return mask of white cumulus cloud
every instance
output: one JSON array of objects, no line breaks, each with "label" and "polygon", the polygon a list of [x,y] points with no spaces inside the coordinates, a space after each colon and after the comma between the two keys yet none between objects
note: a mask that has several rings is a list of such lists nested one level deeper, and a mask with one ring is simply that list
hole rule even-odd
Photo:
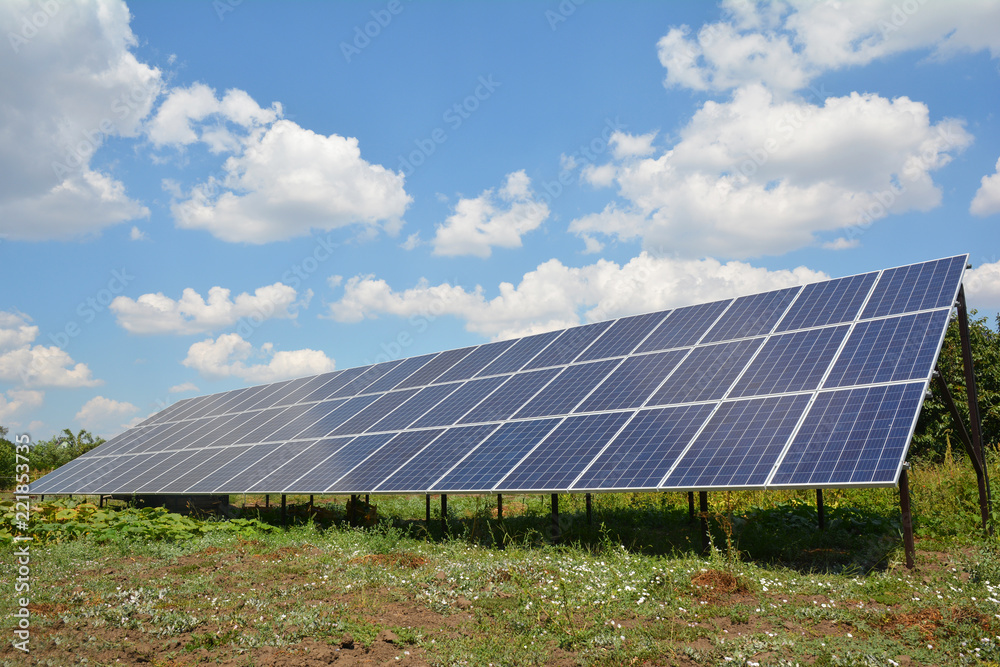
[{"label": "white cumulus cloud", "polygon": [[44,398],[44,392],[38,390],[10,389],[5,394],[0,392],[0,423],[9,426],[19,426],[21,422],[15,422],[16,418],[41,406]]},{"label": "white cumulus cloud", "polygon": [[431,285],[425,280],[408,289],[395,290],[385,280],[370,276],[355,276],[345,281],[343,297],[330,305],[330,315],[341,322],[355,322],[385,314],[402,317],[426,314],[450,315],[465,321],[466,329],[494,339],[507,338],[617,317],[768,290],[826,279],[827,275],[804,268],[773,271],[736,261],[723,263],[713,259],[693,260],[657,257],[644,252],[623,265],[603,259],[582,267],[568,267],[556,259],[549,260],[523,276],[519,284],[500,283],[497,296],[490,298],[480,285],[471,290],[446,283]]},{"label": "white cumulus cloud", "polygon": [[970,206],[970,213],[979,216],[985,216],[994,214],[1000,212],[1000,160],[998,160],[996,166],[995,174],[984,176],[981,180],[981,186],[977,191]]},{"label": "white cumulus cloud", "polygon": [[0,201],[0,232],[11,239],[30,240],[63,239],[94,234],[105,227],[148,216],[149,210],[126,193],[125,186],[114,175],[91,168],[92,157],[110,137],[136,137],[161,87],[160,71],[138,61],[132,51],[137,42],[131,30],[129,8],[120,0],[82,0],[78,2],[35,2],[31,0],[11,0],[0,4],[0,31],[8,49],[0,61],[0,81],[4,102],[0,107]]},{"label": "white cumulus cloud", "polygon": [[113,435],[129,427],[128,418],[134,416],[140,409],[134,405],[127,402],[114,400],[101,396],[96,396],[85,403],[76,414],[75,419],[82,427],[98,435],[105,436]]},{"label": "white cumulus cloud", "polygon": [[[288,351],[276,351],[272,343],[265,343],[257,350],[237,333],[222,334],[216,339],[210,338],[192,345],[182,364],[196,370],[206,379],[238,378],[250,383],[264,383],[328,372],[335,368],[335,362],[322,351],[307,349]],[[259,358],[262,363],[251,363]]]},{"label": "white cumulus cloud", "polygon": [[160,293],[147,293],[135,299],[124,296],[116,297],[110,306],[120,326],[134,334],[187,334],[202,333],[229,327],[243,318],[251,319],[256,324],[271,318],[294,319],[301,307],[307,306],[312,296],[311,290],[307,290],[299,301],[296,289],[279,282],[255,290],[253,294],[244,292],[231,299],[231,290],[218,286],[210,288],[207,300],[192,288],[184,289],[180,298],[175,300]]},{"label": "white cumulus cloud", "polygon": [[941,190],[930,176],[973,140],[958,120],[944,119],[932,124],[927,106],[904,97],[891,100],[870,93],[827,98],[820,105],[799,100],[776,100],[767,87],[752,85],[738,89],[728,102],[706,102],[680,133],[678,142],[658,156],[612,162],[583,174],[598,186],[613,177],[624,203],[610,203],[604,211],[571,221],[570,230],[581,235],[611,234],[625,240],[638,238],[659,254],[706,255],[741,258],[782,253],[816,243],[820,234],[847,230],[849,243],[873,222],[889,214],[934,208],[941,202]]},{"label": "white cumulus cloud", "polygon": [[970,308],[981,309],[1000,310],[1000,261],[981,264],[971,269],[966,271],[963,281],[967,295],[968,304]]},{"label": "white cumulus cloud", "polygon": [[202,229],[225,241],[259,244],[308,235],[311,230],[331,230],[351,225],[359,225],[371,231],[382,227],[391,234],[397,233],[402,223],[402,216],[412,199],[405,191],[403,175],[363,160],[357,139],[334,134],[325,136],[303,128],[290,120],[277,120],[266,129],[250,134],[241,152],[228,158],[223,165],[224,177],[213,177],[193,187],[182,200],[173,202],[171,209],[177,226],[189,229]]},{"label": "white cumulus cloud", "polygon": [[198,391],[198,386],[191,382],[186,382],[177,385],[171,386],[168,390],[169,393],[190,393]]},{"label": "white cumulus cloud", "polygon": [[522,236],[539,227],[549,215],[549,209],[545,202],[534,198],[529,178],[522,169],[507,175],[503,185],[497,193],[492,190],[486,190],[478,197],[460,199],[455,206],[454,213],[442,224],[437,226],[435,237],[431,240],[435,254],[452,256],[461,255],[471,255],[485,258],[491,255],[493,247],[516,248],[522,245]]},{"label": "white cumulus cloud", "polygon": [[94,379],[91,370],[85,363],[76,363],[66,351],[57,346],[32,345],[39,333],[38,326],[29,324],[30,319],[21,313],[0,311],[0,381],[14,383],[26,387],[87,387],[100,385],[101,381]]}]

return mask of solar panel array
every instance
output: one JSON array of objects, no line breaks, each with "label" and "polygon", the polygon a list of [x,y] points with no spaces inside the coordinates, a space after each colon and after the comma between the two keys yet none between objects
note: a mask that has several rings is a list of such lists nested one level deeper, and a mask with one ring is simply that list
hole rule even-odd
[{"label": "solar panel array", "polygon": [[180,401],[30,485],[33,494],[422,493],[576,492],[895,485],[966,267],[965,255],[817,283],[631,317]]}]

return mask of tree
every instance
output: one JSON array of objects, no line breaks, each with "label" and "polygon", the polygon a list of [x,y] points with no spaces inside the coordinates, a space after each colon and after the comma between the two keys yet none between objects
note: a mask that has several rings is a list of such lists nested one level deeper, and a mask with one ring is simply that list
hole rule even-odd
[{"label": "tree", "polygon": [[14,443],[7,439],[8,429],[0,425],[0,488],[13,488],[15,457],[15,448]]},{"label": "tree", "polygon": [[75,433],[70,429],[66,428],[58,435],[47,441],[39,441],[32,446],[30,455],[32,472],[52,470],[65,464],[105,442],[104,438],[96,437],[88,431],[82,429]]},{"label": "tree", "polygon": [[[1000,314],[996,319],[997,331],[992,330],[985,317],[975,318],[976,310],[970,313],[969,329],[984,447],[1000,445]],[[936,382],[931,382],[932,394],[924,402],[910,451],[914,457],[937,461],[942,460],[949,438],[955,453],[965,452],[950,413],[942,399]],[[969,422],[964,366],[958,324],[956,319],[949,324],[937,366],[944,378],[967,427]]]}]

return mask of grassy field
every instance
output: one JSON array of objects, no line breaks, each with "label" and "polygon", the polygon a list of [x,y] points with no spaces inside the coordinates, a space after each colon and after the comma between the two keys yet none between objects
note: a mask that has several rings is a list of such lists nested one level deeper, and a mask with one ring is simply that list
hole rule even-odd
[{"label": "grassy field", "polygon": [[504,522],[495,520],[495,498],[449,496],[449,524],[442,527],[435,498],[432,523],[425,525],[423,497],[372,497],[380,519],[374,526],[350,528],[343,522],[345,497],[318,498],[313,517],[306,516],[305,498],[291,497],[293,526],[281,531],[276,509],[263,510],[263,497],[232,498],[244,520],[223,524],[144,510],[99,512],[87,505],[48,508],[32,517],[37,541],[30,544],[30,655],[15,649],[17,555],[9,539],[0,548],[1,665],[459,665],[919,665],[1000,664],[1000,553],[995,539],[980,535],[972,466],[966,460],[911,470],[917,542],[917,569],[904,569],[896,490],[826,490],[827,529],[817,530],[814,492],[710,494],[713,550],[702,555],[698,526],[688,521],[686,494],[620,494],[595,496],[593,522],[587,524],[583,496],[560,497],[562,539],[551,543],[548,497],[505,495]]}]

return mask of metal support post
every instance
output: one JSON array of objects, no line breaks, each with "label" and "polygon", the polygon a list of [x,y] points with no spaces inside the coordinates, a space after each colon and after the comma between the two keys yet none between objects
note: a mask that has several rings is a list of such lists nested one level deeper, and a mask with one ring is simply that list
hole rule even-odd
[{"label": "metal support post", "polygon": [[281,498],[281,522],[283,527],[286,531],[288,530],[286,508],[286,495],[282,493]]},{"label": "metal support post", "polygon": [[[982,482],[985,488],[986,504],[986,515],[989,516],[991,503],[991,490],[985,460],[982,439],[981,426],[971,344],[965,295],[963,284],[958,293],[958,308],[959,328],[962,350],[969,413],[971,442],[982,465],[983,473],[983,478]],[[992,524],[987,524],[987,531],[991,536],[993,532]]]},{"label": "metal support post", "polygon": [[592,497],[591,493],[586,493],[586,508],[587,524],[590,525],[592,524]]},{"label": "metal support post", "polygon": [[906,566],[909,569],[913,569],[915,565],[915,551],[913,535],[908,478],[908,473],[906,467],[909,464],[904,464],[904,468],[901,472],[899,483],[900,504]]},{"label": "metal support post", "polygon": [[429,526],[431,517],[431,499],[430,494],[425,494],[425,521]]},{"label": "metal support post", "polygon": [[552,535],[553,542],[558,542],[560,538],[559,522],[558,513],[559,515],[558,494],[551,494]]},{"label": "metal support post", "polygon": [[816,491],[817,504],[818,526],[820,530],[825,530],[825,509],[823,499],[823,489],[819,488]]},{"label": "metal support post", "polygon": [[694,492],[690,491],[688,494],[689,513],[689,523],[693,523],[695,519],[695,505]]},{"label": "metal support post", "polygon": [[498,521],[503,521],[503,498],[502,494],[497,494],[497,515]]},{"label": "metal support post", "polygon": [[442,529],[447,532],[447,494],[441,494],[441,515]]},{"label": "metal support post", "polygon": [[708,495],[706,491],[699,492],[702,540],[702,551],[707,553],[711,545],[708,518]]}]

